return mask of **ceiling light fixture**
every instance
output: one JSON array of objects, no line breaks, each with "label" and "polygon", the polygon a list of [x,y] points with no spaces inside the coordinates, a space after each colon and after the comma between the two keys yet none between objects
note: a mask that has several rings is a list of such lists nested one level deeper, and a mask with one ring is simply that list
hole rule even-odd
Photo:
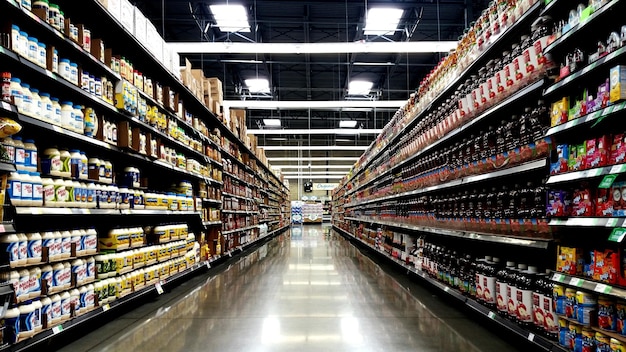
[{"label": "ceiling light fixture", "polygon": [[272,127],[279,127],[281,126],[281,122],[280,119],[263,119],[263,122],[265,126]]},{"label": "ceiling light fixture", "polygon": [[314,171],[305,171],[301,172],[295,171],[287,171],[281,173],[286,176],[289,175],[305,175],[303,174],[310,175],[343,175],[347,174],[347,171],[318,171],[320,172]]},{"label": "ceiling light fixture", "polygon": [[370,146],[342,146],[333,145],[329,146],[259,146],[259,148],[263,148],[266,151],[289,151],[287,150],[296,151],[304,150],[331,151],[363,151],[367,150]]},{"label": "ceiling light fixture", "polygon": [[364,35],[373,35],[380,36],[390,34],[394,34],[398,27],[400,21],[404,12],[404,9],[390,8],[370,8],[367,13],[366,24],[364,30]]},{"label": "ceiling light fixture", "polygon": [[225,5],[209,5],[210,9],[215,19],[217,25],[222,32],[250,32],[250,27],[246,10],[243,5],[223,4]]},{"label": "ceiling light fixture", "polygon": [[348,93],[348,95],[368,95],[372,89],[373,86],[373,82],[364,81],[358,80],[354,80],[349,82]]},{"label": "ceiling light fixture", "polygon": [[270,137],[272,138],[268,138],[268,140],[277,141],[287,141],[287,138],[283,137]]},{"label": "ceiling light fixture", "polygon": [[307,168],[314,169],[350,169],[354,166],[352,165],[300,165],[302,166],[294,165],[272,165],[272,167],[277,168],[282,170],[285,169],[303,169]]},{"label": "ceiling light fixture", "polygon": [[222,104],[224,112],[228,112],[230,108],[240,108],[250,110],[274,110],[278,109],[285,110],[291,109],[296,110],[303,110],[314,109],[319,110],[323,109],[352,108],[393,108],[398,109],[406,104],[407,100],[388,100],[366,101],[348,101],[344,100],[328,101],[310,101],[306,100],[300,101],[290,101],[246,100],[225,100]]},{"label": "ceiling light fixture", "polygon": [[341,179],[345,177],[345,175],[322,175],[318,176],[298,175],[285,175],[284,177],[287,179],[305,179],[309,180],[322,179]]},{"label": "ceiling light fixture", "polygon": [[360,157],[266,157],[270,161],[278,161],[282,162],[293,161],[357,161]]},{"label": "ceiling light fixture", "polygon": [[289,129],[271,130],[263,129],[249,129],[246,134],[257,135],[293,135],[291,134],[300,135],[323,135],[332,134],[355,135],[377,135],[381,133],[383,129],[355,129],[353,130],[339,129]]},{"label": "ceiling light fixture", "polygon": [[339,127],[342,128],[355,128],[357,125],[357,121],[353,120],[341,120],[339,123]]},{"label": "ceiling light fixture", "polygon": [[254,79],[246,79],[244,82],[248,88],[251,93],[270,93],[269,81],[267,79],[261,78],[256,78]]},{"label": "ceiling light fixture", "polygon": [[297,52],[301,54],[359,54],[418,53],[445,53],[456,48],[458,41],[412,41],[410,42],[356,42],[342,43],[338,42],[332,43],[260,43],[230,42],[226,43],[218,42],[169,42],[168,45],[172,51],[182,54],[204,53],[211,54],[292,54]]}]

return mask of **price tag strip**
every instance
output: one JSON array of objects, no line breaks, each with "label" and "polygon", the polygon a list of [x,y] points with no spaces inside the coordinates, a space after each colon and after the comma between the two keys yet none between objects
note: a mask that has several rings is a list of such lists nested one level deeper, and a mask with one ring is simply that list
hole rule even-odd
[{"label": "price tag strip", "polygon": [[53,334],[57,334],[63,331],[63,327],[62,325],[58,325],[52,328],[52,330]]},{"label": "price tag strip", "polygon": [[156,285],[155,283],[155,287],[159,295],[163,294],[164,292],[164,291],[162,287],[161,283],[157,283]]}]

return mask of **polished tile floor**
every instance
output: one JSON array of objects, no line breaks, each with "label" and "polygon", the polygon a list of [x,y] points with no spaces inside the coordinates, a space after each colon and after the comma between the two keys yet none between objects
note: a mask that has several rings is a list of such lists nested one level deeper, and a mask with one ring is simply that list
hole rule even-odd
[{"label": "polished tile floor", "polygon": [[470,317],[440,301],[433,293],[406,279],[395,279],[328,227],[306,226],[292,228],[290,233],[278,237],[249,255],[214,273],[196,277],[156,300],[131,311],[65,347],[62,351],[238,351],[450,351],[518,351],[515,347],[472,321]]}]

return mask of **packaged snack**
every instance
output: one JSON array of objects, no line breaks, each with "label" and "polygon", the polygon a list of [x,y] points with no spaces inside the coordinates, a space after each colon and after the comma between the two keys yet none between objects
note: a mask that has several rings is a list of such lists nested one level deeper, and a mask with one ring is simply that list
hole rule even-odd
[{"label": "packaged snack", "polygon": [[592,194],[592,190],[586,185],[582,185],[581,187],[576,189],[573,193],[572,200],[572,216],[592,216],[594,213],[594,206]]},{"label": "packaged snack", "polygon": [[555,190],[548,190],[548,198],[547,202],[546,211],[548,217],[560,217],[569,216],[571,211],[571,206],[570,202],[569,193],[565,191]]},{"label": "packaged snack", "polygon": [[551,164],[550,174],[552,175],[568,171],[569,146],[564,144],[556,146],[557,156],[557,160]]},{"label": "packaged snack", "polygon": [[552,104],[551,115],[551,126],[555,126],[567,122],[569,118],[569,98],[565,97],[560,100]]},{"label": "packaged snack", "polygon": [[559,246],[558,251],[556,271],[572,275],[582,274],[584,260],[583,259],[582,250],[578,248],[567,247]]},{"label": "packaged snack", "polygon": [[606,189],[597,189],[596,191],[595,212],[595,216],[600,217],[608,217],[613,216],[614,210],[613,206],[613,202],[611,198],[611,194],[610,190]]},{"label": "packaged snack", "polygon": [[626,142],[624,133],[621,133],[613,135],[612,142],[609,159],[609,164],[616,164],[623,163],[626,158]]},{"label": "packaged snack", "polygon": [[610,103],[615,103],[622,100],[626,99],[626,66],[622,65],[618,65],[610,69]]}]

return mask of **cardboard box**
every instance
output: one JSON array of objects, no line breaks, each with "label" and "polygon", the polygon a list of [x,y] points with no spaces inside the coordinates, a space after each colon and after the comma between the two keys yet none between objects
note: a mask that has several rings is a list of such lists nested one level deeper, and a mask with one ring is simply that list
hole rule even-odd
[{"label": "cardboard box", "polygon": [[613,103],[626,99],[626,65],[618,65],[610,69],[610,102]]},{"label": "cardboard box", "polygon": [[584,263],[583,252],[581,249],[577,248],[565,247],[559,246],[558,250],[556,270],[559,272],[561,272],[572,275],[576,275],[582,273]]},{"label": "cardboard box", "polygon": [[127,29],[131,33],[133,33],[134,19],[134,6],[127,0],[120,0],[120,21],[123,27]]},{"label": "cardboard box", "polygon": [[215,77],[211,77],[213,78],[208,78],[211,88],[211,95],[223,95],[223,88],[222,83],[220,79]]},{"label": "cardboard box", "polygon": [[105,6],[107,9],[115,19],[120,20],[121,14],[121,0],[106,0],[106,4]]},{"label": "cardboard box", "polygon": [[132,32],[136,39],[141,43],[146,43],[147,37],[147,21],[148,21],[144,15],[139,8],[135,7],[133,9],[133,28]]}]

